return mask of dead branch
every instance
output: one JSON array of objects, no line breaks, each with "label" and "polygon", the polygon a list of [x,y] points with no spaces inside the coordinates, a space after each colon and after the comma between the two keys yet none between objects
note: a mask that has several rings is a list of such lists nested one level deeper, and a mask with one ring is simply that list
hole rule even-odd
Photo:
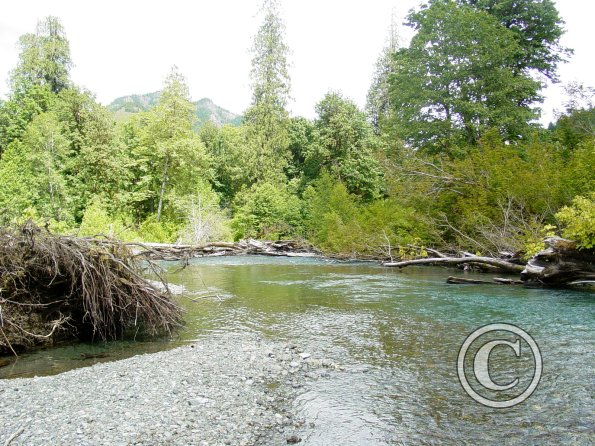
[{"label": "dead branch", "polygon": [[499,268],[503,271],[510,272],[519,273],[524,270],[524,266],[511,263],[504,260],[487,257],[467,257],[463,258],[447,257],[445,258],[428,258],[411,260],[391,263],[392,262],[385,263],[382,265],[389,267],[396,267],[401,268],[416,265],[442,265],[453,266],[465,264],[476,265],[487,265]]}]

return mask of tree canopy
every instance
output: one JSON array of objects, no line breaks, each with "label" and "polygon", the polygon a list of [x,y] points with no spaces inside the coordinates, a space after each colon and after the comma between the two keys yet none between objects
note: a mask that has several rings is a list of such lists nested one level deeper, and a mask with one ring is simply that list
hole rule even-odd
[{"label": "tree canopy", "polygon": [[324,250],[349,256],[400,257],[423,256],[428,246],[497,255],[503,250],[527,257],[541,246],[544,235],[555,233],[574,237],[582,248],[593,247],[593,191],[595,187],[595,152],[593,88],[577,84],[568,85],[568,104],[548,130],[535,125],[545,79],[556,80],[556,68],[570,52],[560,46],[563,24],[551,0],[433,0],[408,14],[408,23],[416,32],[408,46],[399,46],[394,22],[387,45],[380,54],[364,113],[354,101],[333,90],[318,100],[313,120],[288,113],[291,81],[284,25],[276,0],[265,0],[252,48],[252,100],[239,127],[206,124],[198,131],[195,126],[195,110],[185,78],[175,66],[166,77],[161,94],[149,108],[119,120],[88,91],[71,82],[69,44],[60,21],[52,16],[40,22],[35,33],[21,37],[19,62],[11,74],[11,91],[0,107],[0,223],[13,224],[32,219],[52,231],[91,236],[102,234],[129,240],[194,243],[244,238],[305,238]]}]

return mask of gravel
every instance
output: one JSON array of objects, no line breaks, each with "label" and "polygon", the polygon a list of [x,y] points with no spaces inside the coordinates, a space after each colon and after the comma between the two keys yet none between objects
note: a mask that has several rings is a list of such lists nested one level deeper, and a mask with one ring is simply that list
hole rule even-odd
[{"label": "gravel", "polygon": [[54,376],[25,379],[0,380],[0,445],[104,445],[258,445],[299,443],[305,430],[312,426],[310,421],[296,417],[291,404],[295,397],[306,389],[311,381],[329,378],[329,370],[337,367],[330,361],[307,353],[293,345],[283,345],[252,334],[223,334],[203,339],[192,345],[154,354],[143,355],[115,362],[98,364]]}]

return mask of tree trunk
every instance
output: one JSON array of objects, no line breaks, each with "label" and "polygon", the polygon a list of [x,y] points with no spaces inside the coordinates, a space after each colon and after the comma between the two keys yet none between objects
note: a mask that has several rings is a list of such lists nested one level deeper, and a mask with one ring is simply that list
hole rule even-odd
[{"label": "tree trunk", "polygon": [[486,257],[466,257],[462,258],[452,257],[444,257],[442,258],[428,258],[397,262],[384,263],[384,266],[401,268],[414,265],[445,265],[452,266],[464,264],[487,265],[499,268],[503,271],[515,273],[520,273],[525,268],[521,265],[514,264],[504,260]]},{"label": "tree trunk", "polygon": [[588,283],[595,280],[595,250],[578,250],[575,242],[557,237],[553,237],[543,240],[548,248],[536,254],[527,264],[521,274],[521,278],[522,282],[537,283],[545,285],[558,286],[570,285],[574,282],[581,282]]},{"label": "tree trunk", "polygon": [[161,216],[163,204],[163,199],[167,183],[167,179],[169,163],[169,155],[165,160],[164,169],[163,171],[162,182],[160,190],[158,206],[156,221],[159,222]]}]

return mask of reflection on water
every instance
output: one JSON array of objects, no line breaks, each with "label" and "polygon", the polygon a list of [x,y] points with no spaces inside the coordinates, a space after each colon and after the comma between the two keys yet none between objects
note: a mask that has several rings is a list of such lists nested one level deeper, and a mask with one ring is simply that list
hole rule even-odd
[{"label": "reflection on water", "polygon": [[[188,310],[188,327],[174,343],[113,343],[96,346],[74,346],[28,355],[16,365],[0,369],[0,374],[55,373],[93,361],[103,361],[166,348],[213,333],[250,330],[299,345],[316,356],[329,358],[345,367],[345,371],[334,373],[333,379],[319,380],[298,398],[298,410],[316,424],[302,438],[305,445],[480,444],[591,444],[595,427],[593,396],[595,392],[593,348],[595,344],[594,295],[584,292],[543,290],[489,285],[458,286],[444,284],[448,270],[428,268],[409,269],[401,272],[370,264],[350,264],[299,258],[236,257],[200,259],[181,271],[171,267],[170,282],[185,286],[186,294],[180,300]],[[521,326],[537,340],[543,354],[544,371],[541,383],[533,396],[520,406],[503,410],[488,409],[477,404],[466,395],[456,377],[456,360],[459,348],[466,336],[480,326],[495,322],[506,322]],[[80,353],[90,354],[106,352],[110,357],[81,360]]]}]

